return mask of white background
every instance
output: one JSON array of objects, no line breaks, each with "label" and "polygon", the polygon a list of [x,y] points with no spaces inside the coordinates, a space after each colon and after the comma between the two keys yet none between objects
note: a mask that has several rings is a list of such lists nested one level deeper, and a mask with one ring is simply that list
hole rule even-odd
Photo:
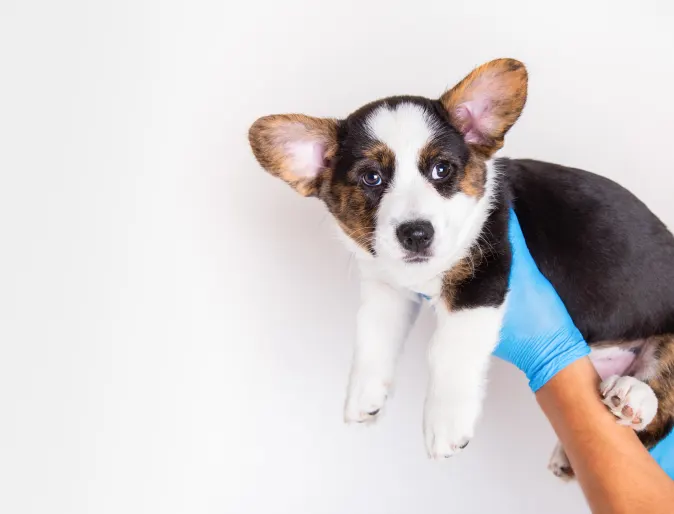
[{"label": "white background", "polygon": [[481,62],[506,55],[525,61],[530,69],[530,97],[523,116],[509,136],[503,155],[541,158],[596,171],[628,186],[672,227],[672,120],[674,116],[674,9],[669,1],[601,2],[448,1],[185,0],[63,1],[4,0],[0,5],[0,507],[2,513],[185,513],[278,514],[556,513],[587,512],[578,486],[560,484],[545,468],[555,440],[518,371],[495,362],[485,412],[474,441],[462,455],[441,463],[427,461],[422,443],[421,416],[426,373],[423,351],[433,323],[425,311],[401,359],[396,394],[379,424],[368,429],[343,426],[342,411],[358,296],[357,278],[318,201],[303,199],[259,169],[247,148],[246,129],[260,115],[283,111],[342,117],[365,102],[388,95],[405,93],[436,96]]}]

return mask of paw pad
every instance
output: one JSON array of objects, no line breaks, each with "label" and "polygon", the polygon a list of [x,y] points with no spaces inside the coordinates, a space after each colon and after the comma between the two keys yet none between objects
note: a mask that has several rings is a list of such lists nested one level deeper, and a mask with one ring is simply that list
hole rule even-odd
[{"label": "paw pad", "polygon": [[642,430],[650,423],[657,413],[658,403],[657,397],[649,385],[633,377],[627,376],[622,377],[612,376],[601,383],[600,391],[604,399],[603,403],[608,406],[611,411],[618,419],[619,424],[631,427],[635,430]]}]

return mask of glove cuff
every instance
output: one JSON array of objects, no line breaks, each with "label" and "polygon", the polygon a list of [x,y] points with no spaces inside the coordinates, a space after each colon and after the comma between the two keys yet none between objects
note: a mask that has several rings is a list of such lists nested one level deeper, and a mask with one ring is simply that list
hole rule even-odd
[{"label": "glove cuff", "polygon": [[577,360],[586,356],[590,353],[590,348],[579,333],[578,339],[572,343],[561,344],[550,342],[559,348],[566,348],[562,353],[551,353],[547,359],[528,367],[527,376],[531,390],[535,393],[546,383],[556,375],[560,371]]}]

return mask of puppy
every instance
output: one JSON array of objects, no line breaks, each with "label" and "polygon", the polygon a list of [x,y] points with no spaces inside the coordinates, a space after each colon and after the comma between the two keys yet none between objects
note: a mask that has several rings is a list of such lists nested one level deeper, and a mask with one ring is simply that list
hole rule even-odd
[{"label": "puppy", "polygon": [[[508,238],[508,209],[513,206],[535,263],[556,289],[592,350],[591,357],[603,380],[600,394],[621,423],[635,428],[646,447],[653,447],[674,425],[674,238],[660,220],[632,194],[608,179],[583,171],[531,160],[494,159],[508,131],[521,114],[527,98],[527,72],[522,62],[501,58],[478,67],[438,99],[404,96],[388,98],[365,105],[344,119],[317,118],[295,114],[260,117],[249,130],[249,140],[255,157],[268,172],[286,182],[302,195],[321,199],[334,218],[345,243],[356,256],[362,278],[356,342],[345,408],[346,422],[369,422],[381,411],[392,383],[397,355],[424,297],[433,305],[438,321],[429,349],[430,378],[425,402],[423,428],[428,456],[437,459],[451,456],[465,448],[472,436],[481,409],[490,357],[498,341],[507,298],[511,253]],[[556,447],[549,468],[563,479],[573,474],[562,448]]]}]

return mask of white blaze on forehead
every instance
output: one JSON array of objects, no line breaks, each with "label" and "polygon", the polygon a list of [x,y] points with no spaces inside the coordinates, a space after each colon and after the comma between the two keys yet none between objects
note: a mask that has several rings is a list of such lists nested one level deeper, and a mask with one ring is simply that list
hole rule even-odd
[{"label": "white blaze on forehead", "polygon": [[397,224],[418,217],[424,217],[423,207],[429,196],[439,196],[431,184],[424,178],[419,169],[419,159],[421,150],[431,141],[434,135],[433,122],[423,107],[412,103],[402,103],[394,108],[382,107],[375,111],[367,120],[367,126],[372,137],[385,144],[395,155],[395,168],[392,182],[385,196],[389,197],[379,206],[390,223]]},{"label": "white blaze on forehead", "polygon": [[373,112],[367,119],[367,127],[371,135],[381,142],[387,145],[396,155],[396,160],[403,164],[408,164],[411,159],[416,167],[420,150],[429,142],[434,132],[427,114],[421,106],[410,103],[403,103],[392,109],[388,107],[382,107]]}]

